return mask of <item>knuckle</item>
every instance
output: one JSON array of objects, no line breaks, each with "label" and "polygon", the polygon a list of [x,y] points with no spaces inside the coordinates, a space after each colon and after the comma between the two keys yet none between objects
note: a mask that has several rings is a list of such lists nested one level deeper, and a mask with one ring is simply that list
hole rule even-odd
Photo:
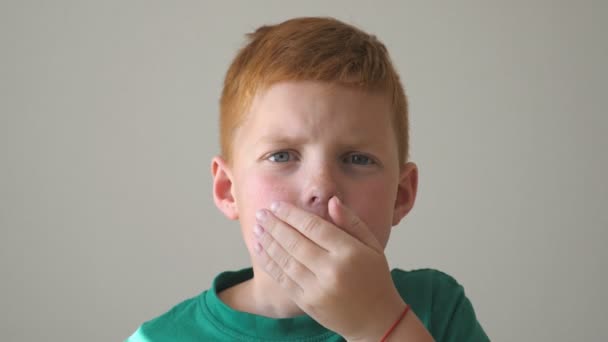
[{"label": "knuckle", "polygon": [[288,256],[283,259],[281,263],[281,267],[285,273],[289,273],[295,270],[295,266],[296,266],[293,258]]},{"label": "knuckle", "polygon": [[353,248],[349,246],[346,246],[340,250],[340,252],[337,256],[337,261],[344,264],[350,264],[354,263],[357,256],[357,251]]},{"label": "knuckle", "polygon": [[272,276],[274,276],[275,270],[276,270],[276,266],[275,266],[274,262],[271,261],[273,260],[267,260],[267,261],[264,266],[264,268],[266,271],[266,272]]},{"label": "knuckle", "polygon": [[275,209],[275,213],[280,217],[287,219],[291,219],[293,214],[291,209],[288,206],[284,205],[280,205]]},{"label": "knuckle", "polygon": [[334,289],[339,288],[340,284],[340,280],[341,278],[339,273],[338,272],[333,272],[330,276],[330,278],[329,282],[333,285],[329,288]]},{"label": "knuckle", "polygon": [[279,273],[278,273],[275,279],[276,279],[277,283],[278,283],[283,286],[286,286],[288,282],[288,279],[285,273],[281,272]]},{"label": "knuckle", "polygon": [[279,283],[283,283],[285,280],[284,278],[285,276],[278,264],[274,262],[269,262],[269,263],[266,270],[269,275]]},{"label": "knuckle", "polygon": [[358,230],[362,228],[362,221],[356,217],[352,217],[351,220],[350,225],[353,229]]},{"label": "knuckle", "polygon": [[315,217],[309,217],[304,223],[302,227],[303,232],[307,234],[315,234],[319,228],[320,224],[319,220]]},{"label": "knuckle", "polygon": [[305,294],[304,290],[299,286],[296,286],[294,290],[297,298],[304,298]]},{"label": "knuckle", "polygon": [[265,230],[270,233],[274,232],[276,228],[276,221],[272,219],[272,215],[267,215],[269,216],[266,220],[263,225],[264,230]]},{"label": "knuckle", "polygon": [[337,278],[337,272],[329,267],[324,267],[321,274],[323,281],[323,283],[329,288],[334,288],[337,283],[338,283]]},{"label": "knuckle", "polygon": [[296,237],[285,243],[285,249],[293,254],[299,247],[299,241]]},{"label": "knuckle", "polygon": [[349,284],[344,282],[347,278],[349,270],[347,269],[331,267],[327,267],[322,274],[322,278],[325,290],[325,295],[331,296],[334,291],[338,289],[344,288],[344,286],[349,286]]},{"label": "knuckle", "polygon": [[278,248],[279,248],[278,244],[275,239],[271,239],[265,244],[267,244],[266,249],[268,254],[273,258],[277,256]]}]

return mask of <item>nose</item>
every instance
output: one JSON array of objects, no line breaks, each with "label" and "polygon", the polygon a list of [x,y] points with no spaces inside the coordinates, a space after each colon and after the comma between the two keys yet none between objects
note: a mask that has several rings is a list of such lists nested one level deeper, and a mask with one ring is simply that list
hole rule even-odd
[{"label": "nose", "polygon": [[328,202],[331,197],[339,195],[338,187],[335,176],[330,168],[326,167],[321,168],[317,167],[316,170],[309,171],[309,176],[306,182],[303,182],[304,187],[302,193],[302,202],[306,210],[311,212],[325,219],[329,219],[328,210]]}]

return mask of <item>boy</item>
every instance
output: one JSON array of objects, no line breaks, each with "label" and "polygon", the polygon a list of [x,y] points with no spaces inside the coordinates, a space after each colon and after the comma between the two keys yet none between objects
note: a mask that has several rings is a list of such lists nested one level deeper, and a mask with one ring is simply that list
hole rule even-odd
[{"label": "boy", "polygon": [[384,45],[373,36],[332,18],[297,18],[272,26],[264,26],[249,35],[250,41],[238,54],[227,72],[221,100],[221,155],[212,159],[213,195],[217,206],[230,220],[238,220],[254,267],[218,275],[211,289],[181,303],[163,315],[142,325],[127,341],[433,341],[488,341],[462,288],[451,276],[434,270],[390,271],[384,252],[391,230],[413,207],[417,190],[418,174],[416,165],[408,160],[408,119],[405,93]]}]

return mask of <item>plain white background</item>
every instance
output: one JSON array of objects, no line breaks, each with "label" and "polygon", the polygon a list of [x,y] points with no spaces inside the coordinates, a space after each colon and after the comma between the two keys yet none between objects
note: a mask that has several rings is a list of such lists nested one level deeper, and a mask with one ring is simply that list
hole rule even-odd
[{"label": "plain white background", "polygon": [[296,16],[320,15],[338,17],[378,36],[386,44],[403,79],[411,107],[412,158],[420,167],[419,196],[414,210],[395,230],[387,251],[392,266],[406,269],[432,267],[450,273],[464,286],[488,335],[495,341],[608,341],[607,331],[608,192],[607,43],[607,4],[601,1],[462,1],[458,2],[408,1],[199,2],[193,1],[1,1],[0,10],[0,339],[4,341],[120,341],[132,333],[139,324],[164,312],[173,305],[208,288],[216,273],[249,265],[237,224],[223,218],[212,203],[209,161],[218,150],[218,102],[225,70],[249,31]]}]

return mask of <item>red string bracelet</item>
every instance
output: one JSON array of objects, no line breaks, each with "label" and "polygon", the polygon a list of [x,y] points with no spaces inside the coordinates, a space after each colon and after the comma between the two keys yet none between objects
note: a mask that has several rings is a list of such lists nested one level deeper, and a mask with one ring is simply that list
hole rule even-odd
[{"label": "red string bracelet", "polygon": [[398,318],[392,325],[389,329],[384,335],[381,339],[380,342],[385,342],[388,337],[400,322],[405,316],[407,313],[409,309],[409,305],[407,304],[406,303],[406,307]]}]

